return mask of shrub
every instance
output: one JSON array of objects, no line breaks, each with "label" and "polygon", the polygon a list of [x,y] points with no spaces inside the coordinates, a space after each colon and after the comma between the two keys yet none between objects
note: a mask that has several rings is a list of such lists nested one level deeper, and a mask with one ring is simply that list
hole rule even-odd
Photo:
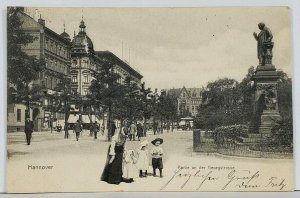
[{"label": "shrub", "polygon": [[228,139],[237,140],[240,136],[244,136],[247,134],[248,130],[248,126],[247,125],[243,125],[239,124],[241,125],[232,125],[217,127],[214,131],[214,133],[215,141],[220,142],[224,140],[224,138]]}]

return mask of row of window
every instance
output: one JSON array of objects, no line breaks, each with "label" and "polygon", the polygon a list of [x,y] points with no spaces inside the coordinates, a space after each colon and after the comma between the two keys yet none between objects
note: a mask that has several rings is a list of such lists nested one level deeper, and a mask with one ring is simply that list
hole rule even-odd
[{"label": "row of window", "polygon": [[[89,83],[89,75],[83,75],[83,83]],[[77,76],[73,75],[72,75],[71,79],[73,83],[77,83],[78,81],[78,80]]]},{"label": "row of window", "polygon": [[199,100],[191,100],[191,104],[197,104],[197,105],[201,104],[201,101]]},{"label": "row of window", "polygon": [[[84,88],[83,91],[83,95],[88,95],[89,91],[88,88]],[[76,88],[72,88],[71,92],[72,90],[72,93],[77,93],[78,91],[78,89]]]},{"label": "row of window", "polygon": [[46,68],[50,68],[50,69],[60,73],[62,73],[66,75],[68,74],[68,68],[66,64],[65,66],[65,63],[61,61],[53,59],[53,58],[46,57],[45,60],[46,64]]},{"label": "row of window", "polygon": [[73,59],[72,62],[72,67],[76,67],[89,68],[95,70],[96,70],[95,64],[94,64],[87,59]]},{"label": "row of window", "polygon": [[67,59],[70,57],[70,53],[68,49],[67,51],[67,48],[61,45],[57,42],[50,39],[46,38],[45,44],[45,48],[50,51],[58,55]]},{"label": "row of window", "polygon": [[60,81],[60,79],[50,76],[46,76],[45,74],[45,76],[42,80],[42,86],[49,89],[54,89]]}]

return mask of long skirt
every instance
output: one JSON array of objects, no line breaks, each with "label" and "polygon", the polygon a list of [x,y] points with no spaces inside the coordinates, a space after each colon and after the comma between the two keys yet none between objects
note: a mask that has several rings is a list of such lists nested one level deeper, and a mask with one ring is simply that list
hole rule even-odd
[{"label": "long skirt", "polygon": [[118,183],[122,182],[122,164],[123,158],[124,146],[118,146],[116,145],[114,149],[115,149],[115,158],[111,164],[109,164],[109,160],[111,159],[111,156],[109,155],[111,147],[110,145],[109,147],[107,157],[107,159],[103,172],[101,176],[101,181],[106,181],[107,183],[114,184],[120,184]]}]

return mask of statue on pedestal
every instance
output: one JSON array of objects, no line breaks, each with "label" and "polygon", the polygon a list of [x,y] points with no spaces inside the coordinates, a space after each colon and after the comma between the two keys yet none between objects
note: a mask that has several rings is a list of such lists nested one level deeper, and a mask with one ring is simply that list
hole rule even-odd
[{"label": "statue on pedestal", "polygon": [[269,28],[266,27],[264,23],[263,24],[262,22],[258,24],[259,29],[261,30],[259,34],[257,35],[258,34],[254,32],[253,35],[254,37],[257,41],[257,56],[259,60],[259,65],[264,66],[267,64],[268,65],[272,65],[272,49],[274,44],[272,41],[273,36]]}]

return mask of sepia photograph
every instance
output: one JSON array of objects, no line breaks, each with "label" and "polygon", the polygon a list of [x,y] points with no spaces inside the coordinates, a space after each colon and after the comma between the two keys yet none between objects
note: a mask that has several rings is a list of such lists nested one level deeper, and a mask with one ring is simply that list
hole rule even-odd
[{"label": "sepia photograph", "polygon": [[7,31],[7,131],[6,192],[12,193],[83,192],[100,192],[229,191],[294,191],[292,76],[292,38],[291,11],[289,7],[205,7],[165,8],[45,7],[11,7],[6,9]]}]

